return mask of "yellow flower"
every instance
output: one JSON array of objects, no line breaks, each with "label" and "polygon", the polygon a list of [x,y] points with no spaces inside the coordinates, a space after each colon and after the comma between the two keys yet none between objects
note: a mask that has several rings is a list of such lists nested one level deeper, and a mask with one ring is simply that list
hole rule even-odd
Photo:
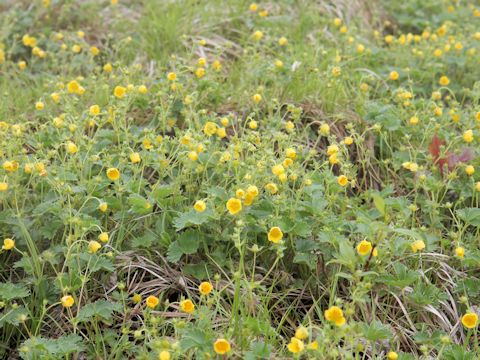
[{"label": "yellow flower", "polygon": [[90,54],[91,52],[92,56],[96,56],[100,53],[99,49],[95,46],[92,46],[90,49]]},{"label": "yellow flower", "polygon": [[92,116],[96,116],[100,114],[101,109],[100,109],[99,105],[94,105],[90,106],[89,110],[89,114]]},{"label": "yellow flower", "polygon": [[286,151],[286,156],[291,159],[293,160],[296,159],[297,154],[295,149],[293,148],[287,148]]},{"label": "yellow flower", "polygon": [[416,116],[412,116],[409,120],[410,125],[417,125],[419,122],[419,118]]},{"label": "yellow flower", "polygon": [[180,309],[184,312],[188,313],[189,314],[193,313],[195,309],[195,305],[193,303],[190,299],[187,299],[180,302]]},{"label": "yellow flower", "polygon": [[8,190],[8,183],[6,182],[0,182],[0,192],[4,192]]},{"label": "yellow flower", "polygon": [[470,129],[470,130],[465,131],[463,135],[463,140],[467,143],[471,143],[474,139],[473,134],[473,130]]},{"label": "yellow flower", "polygon": [[216,133],[218,137],[223,139],[224,138],[225,138],[227,134],[226,133],[226,129],[223,127],[219,127],[216,132]]},{"label": "yellow flower", "polygon": [[151,295],[147,297],[145,301],[146,302],[146,306],[152,309],[154,309],[159,303],[159,298],[155,296]]},{"label": "yellow flower", "polygon": [[249,10],[252,12],[256,12],[258,9],[258,5],[255,3],[253,3],[249,5]]},{"label": "yellow flower", "polygon": [[195,151],[190,151],[188,154],[188,158],[192,161],[197,161],[198,159],[198,153]]},{"label": "yellow flower", "polygon": [[349,146],[349,145],[353,144],[353,140],[354,141],[352,137],[348,136],[349,137],[345,137],[343,141],[345,145]]},{"label": "yellow flower", "polygon": [[18,164],[16,161],[10,161],[6,160],[2,165],[3,169],[7,172],[13,172],[17,170],[19,165]]},{"label": "yellow flower", "polygon": [[197,200],[194,205],[194,209],[198,212],[204,212],[206,209],[206,203],[202,200]]},{"label": "yellow flower", "polygon": [[448,77],[444,75],[445,76],[441,76],[439,80],[439,84],[442,86],[448,86],[450,82],[449,78]]},{"label": "yellow flower", "polygon": [[455,253],[458,258],[463,259],[465,254],[465,249],[462,247],[458,247],[455,249]]},{"label": "yellow flower", "polygon": [[195,72],[196,77],[200,79],[201,78],[205,76],[206,72],[204,68],[202,67],[200,67],[196,69]]},{"label": "yellow flower", "polygon": [[257,186],[251,185],[247,187],[247,194],[253,196],[253,197],[257,197],[259,195],[259,191]]},{"label": "yellow flower", "polygon": [[345,187],[348,183],[348,178],[344,175],[340,175],[337,179],[338,184],[343,187]]},{"label": "yellow flower", "polygon": [[227,201],[226,206],[227,209],[231,215],[235,215],[236,214],[242,210],[242,204],[240,200],[236,198],[231,198]]},{"label": "yellow flower", "polygon": [[280,37],[282,38],[279,38],[278,43],[280,46],[284,46],[288,44],[288,39],[284,37]]},{"label": "yellow flower", "polygon": [[397,353],[393,351],[389,351],[387,354],[387,359],[390,360],[396,360],[398,359],[398,355]]},{"label": "yellow flower", "polygon": [[262,100],[262,96],[261,95],[257,93],[256,95],[255,93],[252,97],[252,99],[255,103],[259,103]]},{"label": "yellow flower", "polygon": [[263,38],[263,32],[258,30],[254,32],[252,36],[254,40],[259,41]]},{"label": "yellow flower", "polygon": [[212,68],[216,71],[220,71],[222,67],[222,65],[220,61],[218,60],[214,60],[212,64]]},{"label": "yellow flower", "polygon": [[366,240],[363,240],[357,245],[356,250],[357,248],[357,253],[362,256],[369,255],[372,250],[372,243]]},{"label": "yellow flower", "polygon": [[110,180],[115,181],[119,179],[120,179],[120,173],[119,169],[115,168],[108,168],[106,172],[107,176]]},{"label": "yellow flower", "polygon": [[130,157],[130,161],[135,164],[141,162],[141,158],[139,153],[135,152],[133,153],[131,153],[129,157]]},{"label": "yellow flower", "polygon": [[469,329],[475,328],[477,326],[478,320],[478,316],[476,313],[470,312],[462,316],[461,321],[464,326]]},{"label": "yellow flower", "polygon": [[126,88],[121,86],[116,86],[114,89],[114,96],[118,98],[122,98],[124,97],[126,92]]},{"label": "yellow flower", "polygon": [[336,18],[333,20],[333,24],[337,27],[340,27],[342,24],[342,19],[338,18]]},{"label": "yellow flower", "polygon": [[170,360],[171,358],[170,352],[169,352],[165,350],[164,350],[159,353],[159,360]]},{"label": "yellow flower", "polygon": [[272,194],[276,194],[278,192],[278,188],[276,184],[274,183],[267,183],[269,184],[265,185],[265,189],[266,189]]},{"label": "yellow flower", "polygon": [[290,342],[287,346],[288,349],[291,353],[296,354],[302,352],[304,349],[304,342],[294,337],[292,337]]},{"label": "yellow flower", "polygon": [[208,121],[207,123],[206,121],[203,131],[204,133],[209,136],[213,136],[217,131],[217,126],[215,123]]},{"label": "yellow flower", "polygon": [[199,290],[200,294],[205,296],[209,294],[213,289],[213,285],[209,282],[202,282],[199,286]]},{"label": "yellow flower", "polygon": [[132,297],[132,299],[133,303],[137,304],[141,302],[142,298],[140,294],[135,293]]},{"label": "yellow flower", "polygon": [[20,70],[24,70],[27,66],[27,63],[25,61],[22,61],[18,62],[18,67]]},{"label": "yellow flower", "polygon": [[13,239],[9,238],[5,238],[3,242],[3,244],[2,249],[7,251],[13,249],[15,245],[15,241]]},{"label": "yellow flower", "polygon": [[285,170],[283,166],[281,165],[274,165],[271,170],[274,175],[279,176],[285,172]]},{"label": "yellow flower", "polygon": [[105,202],[101,202],[98,207],[98,209],[102,212],[106,212],[108,208],[108,204]]},{"label": "yellow flower", "polygon": [[66,295],[62,297],[61,300],[62,305],[66,308],[69,308],[73,306],[75,302],[73,297],[69,295]]},{"label": "yellow flower", "polygon": [[324,136],[328,136],[330,132],[330,126],[328,124],[324,123],[322,123],[319,129],[319,133]]},{"label": "yellow flower", "polygon": [[113,71],[113,67],[111,63],[108,63],[103,66],[103,70],[108,73],[109,73]]},{"label": "yellow flower", "polygon": [[391,71],[389,75],[390,80],[394,81],[398,80],[399,76],[399,73],[396,71]]},{"label": "yellow flower", "polygon": [[78,150],[78,148],[75,143],[74,143],[70,141],[68,143],[67,141],[66,148],[67,152],[71,154],[75,154]]},{"label": "yellow flower", "polygon": [[316,340],[307,345],[307,349],[312,350],[317,350],[319,345],[317,341]]},{"label": "yellow flower", "polygon": [[334,77],[338,77],[340,76],[342,72],[341,73],[341,68],[339,67],[334,67],[331,72]]},{"label": "yellow flower", "polygon": [[411,244],[411,248],[414,253],[416,253],[417,251],[421,251],[426,248],[424,247],[426,246],[423,240],[417,240]]},{"label": "yellow flower", "polygon": [[303,326],[299,326],[296,330],[295,334],[295,338],[300,339],[298,340],[303,340],[307,338],[308,336],[308,329]]},{"label": "yellow flower", "polygon": [[56,103],[58,103],[60,100],[60,94],[55,92],[50,95],[50,96],[52,100]]},{"label": "yellow flower", "polygon": [[72,51],[75,53],[80,53],[82,49],[80,45],[76,44],[72,46]]},{"label": "yellow flower", "polygon": [[468,176],[472,176],[475,172],[475,170],[474,166],[470,165],[468,165],[467,167],[466,165],[465,172]]},{"label": "yellow flower", "polygon": [[43,110],[45,106],[43,102],[39,101],[40,102],[36,102],[35,107],[38,110]]},{"label": "yellow flower", "polygon": [[346,320],[343,314],[343,312],[340,307],[335,306],[333,306],[326,310],[324,314],[327,321],[333,322],[337,326],[341,326],[345,324]]},{"label": "yellow flower", "polygon": [[79,94],[81,91],[81,87],[79,83],[75,80],[71,80],[67,85],[67,89],[68,93]]},{"label": "yellow flower", "polygon": [[88,247],[88,252],[93,254],[97,252],[101,247],[101,244],[96,241],[93,240],[89,242]]},{"label": "yellow flower", "polygon": [[109,234],[107,232],[103,232],[99,234],[98,238],[101,242],[105,243],[108,242],[109,238]]},{"label": "yellow flower", "polygon": [[32,47],[36,46],[36,44],[37,42],[35,37],[31,37],[27,34],[26,34],[22,37],[22,41],[25,46]]},{"label": "yellow flower", "polygon": [[140,94],[146,94],[148,92],[148,88],[144,85],[140,85],[137,90]]},{"label": "yellow flower", "polygon": [[268,16],[268,10],[263,10],[259,12],[259,16],[261,17],[265,17]]},{"label": "yellow flower", "polygon": [[248,125],[250,129],[254,130],[257,129],[258,125],[257,121],[253,120],[251,120]]},{"label": "yellow flower", "polygon": [[177,78],[177,76],[175,72],[169,72],[167,75],[167,79],[170,81],[175,81]]},{"label": "yellow flower", "polygon": [[279,227],[273,227],[269,230],[268,235],[268,240],[274,243],[278,243],[283,237],[283,233]]},{"label": "yellow flower", "polygon": [[222,338],[218,339],[214,342],[213,346],[215,353],[220,354],[218,355],[223,355],[231,351],[231,346],[229,342],[225,339]]}]

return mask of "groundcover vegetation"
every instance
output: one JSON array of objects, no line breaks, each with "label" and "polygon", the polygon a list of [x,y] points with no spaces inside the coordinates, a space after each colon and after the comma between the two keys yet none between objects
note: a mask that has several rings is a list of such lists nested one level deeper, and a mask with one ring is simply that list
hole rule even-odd
[{"label": "groundcover vegetation", "polygon": [[479,359],[478,321],[480,293],[480,163],[479,156],[480,120],[480,3],[472,0],[282,0],[253,3],[241,0],[2,0],[0,10],[0,359],[390,359]]}]

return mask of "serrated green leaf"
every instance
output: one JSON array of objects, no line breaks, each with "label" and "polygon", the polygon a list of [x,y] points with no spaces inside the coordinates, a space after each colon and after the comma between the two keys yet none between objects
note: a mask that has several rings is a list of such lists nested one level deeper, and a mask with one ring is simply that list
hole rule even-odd
[{"label": "serrated green leaf", "polygon": [[208,221],[214,214],[212,209],[208,208],[203,212],[198,212],[193,209],[187,212],[181,214],[176,218],[174,220],[174,225],[178,232],[179,231],[193,225],[200,225]]},{"label": "serrated green leaf", "polygon": [[200,242],[201,238],[199,233],[197,231],[193,230],[187,230],[180,235],[177,240],[178,245],[184,254],[191,254],[195,253],[198,249]]},{"label": "serrated green leaf", "polygon": [[77,317],[78,321],[86,321],[94,317],[98,317],[104,320],[111,320],[113,312],[119,312],[122,310],[122,306],[118,303],[110,302],[102,299],[96,301],[92,303],[89,303],[83,306],[78,313]]},{"label": "serrated green leaf", "polygon": [[9,301],[15,299],[23,298],[29,296],[30,292],[26,287],[20,284],[8,283],[0,283],[0,299],[5,301]]}]

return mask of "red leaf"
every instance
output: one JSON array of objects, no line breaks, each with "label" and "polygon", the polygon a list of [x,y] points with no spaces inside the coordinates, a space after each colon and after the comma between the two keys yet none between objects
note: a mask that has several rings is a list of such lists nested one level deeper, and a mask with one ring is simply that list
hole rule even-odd
[{"label": "red leaf", "polygon": [[432,139],[431,143],[429,145],[429,151],[433,158],[433,163],[438,165],[442,178],[443,176],[443,170],[444,166],[447,162],[447,159],[439,157],[440,153],[440,147],[446,144],[445,143],[445,142],[438,137],[436,133]]},{"label": "red leaf", "polygon": [[435,163],[438,161],[440,152],[440,148],[442,145],[446,145],[444,141],[439,139],[439,137],[435,134],[432,139],[431,143],[429,145],[429,151],[433,158]]}]

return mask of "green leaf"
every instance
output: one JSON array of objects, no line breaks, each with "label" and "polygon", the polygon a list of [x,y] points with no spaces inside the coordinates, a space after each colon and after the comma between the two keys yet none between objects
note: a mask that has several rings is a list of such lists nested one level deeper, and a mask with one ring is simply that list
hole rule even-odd
[{"label": "green leaf", "polygon": [[113,311],[118,312],[122,311],[122,307],[119,303],[110,302],[102,299],[96,301],[92,303],[89,303],[82,307],[78,313],[77,317],[78,321],[86,321],[94,317],[98,317],[104,320],[111,320]]},{"label": "green leaf", "polygon": [[380,321],[376,320],[370,324],[362,323],[361,326],[361,330],[364,337],[368,340],[374,342],[380,340],[388,340],[392,338],[392,334],[390,328],[380,322]]},{"label": "green leaf", "polygon": [[352,272],[355,267],[357,260],[357,256],[356,258],[355,252],[351,244],[348,241],[344,240],[339,242],[339,251],[335,255],[335,259],[328,262],[327,265],[331,263],[338,263],[348,267]]},{"label": "green leaf", "polygon": [[393,264],[394,274],[381,275],[378,279],[378,281],[385,284],[389,286],[394,286],[398,287],[403,288],[412,284],[420,278],[420,274],[416,271],[410,269],[404,265],[400,263]]},{"label": "green leaf", "polygon": [[295,225],[291,231],[293,235],[296,235],[302,237],[306,237],[310,236],[312,232],[311,227],[307,222],[301,221],[296,221]]},{"label": "green leaf", "polygon": [[476,226],[480,226],[480,209],[478,208],[464,208],[456,211],[459,218],[469,225]]},{"label": "green leaf", "polygon": [[376,194],[372,194],[372,199],[373,197],[374,204],[377,209],[382,215],[383,216],[385,216],[385,201],[380,195]]},{"label": "green leaf", "polygon": [[207,264],[205,263],[202,263],[198,264],[188,264],[184,266],[182,270],[185,274],[190,275],[194,277],[199,280],[203,280],[208,278]]},{"label": "green leaf", "polygon": [[142,236],[133,238],[131,241],[131,246],[134,248],[150,248],[155,241],[160,237],[156,235],[156,234],[150,231],[149,231]]},{"label": "green leaf", "polygon": [[156,201],[159,206],[164,206],[165,204],[165,199],[172,195],[175,191],[173,187],[168,185],[162,185],[164,186],[159,186],[154,189],[150,194],[151,198]]},{"label": "green leaf", "polygon": [[174,219],[174,225],[177,230],[178,231],[193,225],[200,225],[206,222],[212,218],[214,214],[212,208],[208,208],[203,212],[198,212],[193,209],[185,213],[181,213],[178,217]]},{"label": "green leaf", "polygon": [[466,350],[461,346],[454,344],[452,344],[450,348],[445,352],[443,359],[446,360],[471,360],[478,359],[476,354],[470,350]]},{"label": "green leaf", "polygon": [[1,328],[6,324],[17,326],[20,324],[20,317],[23,316],[28,316],[28,312],[26,308],[22,306],[18,306],[20,307],[12,308],[7,308],[2,312],[0,312],[0,328]]},{"label": "green leaf", "polygon": [[0,299],[4,301],[9,301],[15,299],[27,297],[30,293],[30,291],[24,286],[20,284],[8,283],[0,283]]},{"label": "green leaf", "polygon": [[414,291],[408,295],[408,298],[418,305],[423,306],[430,305],[437,306],[440,300],[445,300],[447,297],[447,295],[434,285],[430,284],[419,283],[414,287]]},{"label": "green leaf", "polygon": [[308,266],[310,270],[315,270],[317,265],[317,258],[314,254],[297,252],[293,260],[293,263],[302,264],[307,265]]},{"label": "green leaf", "polygon": [[20,356],[24,359],[32,360],[41,358],[46,359],[61,359],[72,353],[79,353],[84,351],[85,347],[80,336],[75,334],[69,334],[69,335],[54,339],[47,339],[40,337],[33,337],[27,340],[22,344],[22,348],[28,348],[29,352],[20,352]]},{"label": "green leaf", "polygon": [[128,202],[133,212],[139,215],[145,215],[151,213],[153,208],[152,204],[146,199],[143,197],[137,194],[133,194],[128,198]]},{"label": "green leaf", "polygon": [[178,244],[178,245],[184,254],[191,254],[195,253],[198,249],[200,242],[201,238],[199,232],[192,230],[187,230],[180,235],[177,240]]},{"label": "green leaf", "polygon": [[255,341],[251,344],[250,349],[244,356],[244,360],[250,360],[269,359],[271,358],[272,346],[268,344],[261,340],[257,341]]},{"label": "green leaf", "polygon": [[182,340],[181,339],[180,345],[182,349],[182,351],[187,351],[192,348],[207,346],[209,345],[209,341],[204,331],[203,331],[199,329],[194,329],[196,330],[191,330],[187,332]]},{"label": "green leaf", "polygon": [[177,263],[181,258],[183,254],[184,254],[177,241],[173,241],[169,246],[169,247],[167,251],[167,258],[170,262],[175,263]]}]

